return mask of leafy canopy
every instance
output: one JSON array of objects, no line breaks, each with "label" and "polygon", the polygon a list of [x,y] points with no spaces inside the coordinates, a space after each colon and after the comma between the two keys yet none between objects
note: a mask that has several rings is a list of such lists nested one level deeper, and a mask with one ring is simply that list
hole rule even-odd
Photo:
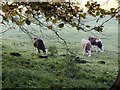
[{"label": "leafy canopy", "polygon": [[[93,17],[102,18],[108,15],[112,17],[112,18],[115,17],[115,18],[120,20],[120,15],[118,14],[119,12],[119,7],[117,8],[112,8],[109,10],[105,10],[100,7],[100,6],[101,5],[96,2],[92,2],[88,1],[85,5],[85,6],[87,9],[87,11],[84,11],[84,9],[82,7],[81,8],[79,3],[69,2],[11,2],[13,3],[3,2],[1,5],[2,14],[1,15],[3,18],[2,23],[5,22],[9,22],[10,20],[14,23],[19,26],[21,26],[25,24],[30,25],[32,23],[39,22],[39,25],[47,27],[48,29],[52,29],[53,25],[57,25],[59,29],[60,28],[62,28],[66,25],[64,24],[69,24],[73,27],[75,27],[79,30],[84,30],[83,26],[82,28],[83,23],[81,23],[81,20],[86,19],[87,16],[90,15]],[[102,29],[103,25],[99,26],[94,28],[94,29],[99,32],[103,30]],[[47,21],[47,24],[41,21],[41,15],[45,20],[46,23]],[[90,28],[90,25],[87,25],[84,27],[89,28]]]}]

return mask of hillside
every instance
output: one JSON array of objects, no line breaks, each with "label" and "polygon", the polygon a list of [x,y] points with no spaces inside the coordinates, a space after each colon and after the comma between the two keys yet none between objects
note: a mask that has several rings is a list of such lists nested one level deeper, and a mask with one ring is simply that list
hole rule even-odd
[{"label": "hillside", "polygon": [[[38,57],[38,55],[33,46],[30,38],[22,32],[16,29],[17,30],[11,30],[4,34],[3,33],[2,42],[2,84],[3,88],[56,88],[104,88],[108,88],[111,86],[115,79],[117,75],[118,65],[118,49],[117,51],[118,43],[118,35],[117,24],[114,20],[107,24],[105,28],[108,28],[103,32],[108,35],[114,35],[108,39],[104,39],[102,40],[105,48],[105,53],[95,52],[95,48],[93,46],[93,52],[92,57],[88,58],[87,56],[83,56],[81,51],[80,42],[82,38],[86,38],[91,35],[93,34],[89,32],[87,33],[81,31],[77,32],[73,27],[72,30],[68,27],[66,27],[59,31],[63,38],[65,38],[68,43],[69,41],[69,46],[72,51],[78,56],[80,57],[80,60],[84,60],[85,62],[84,63],[78,62],[75,61],[75,57],[67,55],[68,56],[61,56],[61,54],[66,54],[65,47],[65,46],[57,42],[57,38],[52,31],[43,30],[43,32],[48,36],[41,36],[45,43],[45,44],[48,48],[48,49],[52,46],[56,47],[59,55],[51,56],[49,51],[48,53],[48,59],[42,59]],[[12,52],[17,52],[21,54],[21,56],[19,57],[13,56],[9,54]],[[103,37],[103,35],[99,34],[98,35],[99,37]],[[34,32],[40,35],[42,33],[37,33],[38,31]],[[100,61],[104,61],[106,63],[100,63]],[[36,28],[34,29],[40,29],[34,26],[32,26]],[[115,22],[111,24],[111,22]],[[109,27],[112,26],[114,27]],[[40,30],[42,29],[41,27]]]}]

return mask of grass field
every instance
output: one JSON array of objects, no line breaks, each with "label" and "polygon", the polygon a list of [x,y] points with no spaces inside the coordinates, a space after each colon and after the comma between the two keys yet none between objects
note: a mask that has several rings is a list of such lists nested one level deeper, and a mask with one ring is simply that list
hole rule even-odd
[{"label": "grass field", "polygon": [[[95,47],[92,48],[93,52],[92,57],[88,58],[87,56],[82,56],[82,51],[80,46],[80,42],[82,38],[87,38],[92,35],[93,36],[94,35],[90,32],[77,31],[76,29],[68,26],[65,26],[63,29],[59,30],[59,34],[67,41],[70,48],[76,55],[80,57],[81,60],[85,60],[88,62],[84,64],[80,63],[74,61],[74,57],[67,55],[69,56],[59,56],[59,54],[64,54],[66,53],[65,46],[62,44],[58,43],[58,39],[56,35],[51,31],[49,30],[45,30],[41,28],[34,25],[31,26],[35,29],[35,33],[40,36],[42,34],[43,34],[41,37],[44,41],[48,49],[52,46],[56,47],[58,51],[58,55],[54,56],[55,57],[51,56],[50,55],[48,51],[48,59],[42,59],[38,58],[37,52],[35,50],[32,44],[31,40],[27,35],[20,31],[16,29],[17,30],[11,30],[7,32],[2,35],[2,50],[1,48],[2,54],[2,84],[3,88],[61,88],[59,87],[66,88],[108,88],[111,86],[115,79],[117,75],[118,65],[118,25],[116,20],[112,20],[106,24],[105,25],[103,33],[107,35],[112,35],[107,39],[102,39],[105,50],[105,53],[95,52]],[[17,52],[21,53],[22,57],[15,57],[10,55],[10,52]],[[96,33],[100,38],[105,36],[99,33],[100,34]],[[105,64],[97,63],[100,61],[105,61]],[[29,26],[27,30],[31,30]],[[3,26],[0,30],[4,29],[4,27]],[[91,22],[89,22],[93,24],[95,23]],[[42,33],[39,31],[42,30]],[[58,30],[57,27],[56,30]]]}]

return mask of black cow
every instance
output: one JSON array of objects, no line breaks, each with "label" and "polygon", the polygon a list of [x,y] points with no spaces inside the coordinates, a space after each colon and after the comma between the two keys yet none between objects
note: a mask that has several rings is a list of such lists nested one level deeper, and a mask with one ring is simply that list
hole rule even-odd
[{"label": "black cow", "polygon": [[96,50],[97,51],[98,51],[98,47],[101,51],[102,52],[104,52],[104,50],[102,42],[100,39],[93,37],[90,36],[88,39],[91,43],[91,45],[93,45],[97,47]]},{"label": "black cow", "polygon": [[37,48],[39,54],[41,49],[45,55],[46,54],[46,50],[45,46],[43,42],[40,38],[34,38],[34,43],[33,44],[35,48]]}]

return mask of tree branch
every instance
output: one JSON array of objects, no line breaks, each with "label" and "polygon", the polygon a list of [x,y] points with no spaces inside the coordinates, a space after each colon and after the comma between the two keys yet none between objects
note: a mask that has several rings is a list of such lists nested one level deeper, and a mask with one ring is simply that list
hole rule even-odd
[{"label": "tree branch", "polygon": [[110,17],[109,19],[103,22],[100,26],[100,27],[104,25],[106,23],[113,18],[115,17]]},{"label": "tree branch", "polygon": [[[0,34],[2,34],[8,31],[13,28],[13,24],[11,27],[9,24],[9,23],[7,23],[9,27],[9,28],[5,30],[0,32]],[[5,23],[4,24],[5,26]]]},{"label": "tree branch", "polygon": [[106,1],[106,2],[101,5],[102,6],[106,4],[108,4],[109,0]]}]

